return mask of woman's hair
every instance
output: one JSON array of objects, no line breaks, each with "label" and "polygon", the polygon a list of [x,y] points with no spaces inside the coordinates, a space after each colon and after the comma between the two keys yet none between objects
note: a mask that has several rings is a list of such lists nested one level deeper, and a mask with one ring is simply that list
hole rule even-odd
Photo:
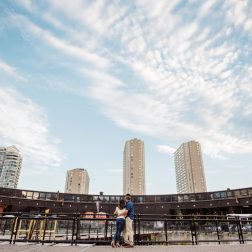
[{"label": "woman's hair", "polygon": [[120,209],[123,209],[125,206],[125,201],[126,200],[122,199],[119,201],[119,205],[118,205]]}]

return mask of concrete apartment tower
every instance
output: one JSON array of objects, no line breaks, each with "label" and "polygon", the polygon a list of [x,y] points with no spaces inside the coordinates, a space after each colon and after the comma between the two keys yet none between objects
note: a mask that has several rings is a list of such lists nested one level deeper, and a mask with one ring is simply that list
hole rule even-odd
[{"label": "concrete apartment tower", "polygon": [[72,169],[67,171],[66,181],[65,186],[65,193],[84,194],[88,194],[89,192],[89,176],[87,170],[86,170],[82,168],[75,168],[77,169]]},{"label": "concrete apartment tower", "polygon": [[145,193],[145,167],[144,146],[144,142],[136,138],[126,141],[124,150],[123,173],[123,192],[124,194],[129,193],[135,195],[144,195]]},{"label": "concrete apartment tower", "polygon": [[20,172],[22,164],[22,158],[20,154],[20,151],[14,146],[11,146],[7,147],[0,147],[0,186],[2,187],[13,188],[17,188]]},{"label": "concrete apartment tower", "polygon": [[174,155],[175,163],[176,177],[177,193],[188,193],[205,192],[207,191],[206,186],[202,157],[201,152],[201,148],[199,143],[195,141],[189,141],[191,142],[184,143],[175,151]]}]

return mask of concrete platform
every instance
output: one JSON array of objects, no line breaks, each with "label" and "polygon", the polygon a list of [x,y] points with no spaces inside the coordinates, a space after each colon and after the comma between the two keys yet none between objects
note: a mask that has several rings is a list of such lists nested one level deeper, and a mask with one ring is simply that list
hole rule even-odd
[{"label": "concrete platform", "polygon": [[252,252],[252,244],[242,244],[220,245],[178,245],[160,246],[136,246],[133,248],[114,248],[107,246],[83,245],[72,246],[68,244],[47,244],[43,245],[37,244],[29,244],[25,243],[9,244],[2,242],[0,245],[0,251],[3,252],[64,252],[123,252],[127,251],[146,252]]}]

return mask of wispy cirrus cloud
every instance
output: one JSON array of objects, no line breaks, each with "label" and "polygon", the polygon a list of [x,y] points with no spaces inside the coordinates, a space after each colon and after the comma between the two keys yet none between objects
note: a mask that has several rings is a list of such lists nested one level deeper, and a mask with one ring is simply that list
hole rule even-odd
[{"label": "wispy cirrus cloud", "polygon": [[[59,12],[69,19],[70,22],[77,22],[86,29],[86,33],[92,34],[96,36],[107,36],[106,32],[119,20],[124,16],[128,8],[127,5],[123,5],[114,2],[110,5],[103,1],[93,1],[88,3],[81,1],[77,1],[73,4],[66,0],[62,0],[61,2],[55,1],[48,1],[49,6],[56,12]],[[92,13],[92,15],[89,14]]]},{"label": "wispy cirrus cloud", "polygon": [[[137,90],[139,94],[132,93],[130,88],[111,93],[112,100],[119,98],[117,103],[118,109],[112,104],[108,104],[107,114],[117,122],[122,122],[125,127],[148,134],[175,140],[182,139],[186,140],[197,139],[202,143],[204,151],[208,154],[219,158],[228,153],[252,153],[251,138],[242,138],[239,130],[240,126],[236,119],[235,112],[243,109],[245,103],[251,103],[251,94],[243,92],[237,88],[251,80],[248,74],[242,75],[237,64],[243,56],[241,50],[244,44],[224,42],[227,36],[236,35],[237,31],[228,31],[228,24],[224,20],[221,30],[213,32],[215,28],[208,24],[204,28],[200,27],[197,19],[188,24],[179,27],[174,31],[173,26],[164,32],[172,34],[160,41],[160,36],[150,36],[144,31],[158,31],[154,27],[156,23],[151,21],[146,15],[143,19],[150,21],[145,26],[141,26],[140,18],[127,17],[136,22],[133,26],[128,22],[123,22],[121,27],[117,24],[118,31],[128,30],[127,39],[124,39],[128,57],[124,59],[127,64],[142,81],[142,85]],[[176,24],[183,18],[178,15],[172,15],[172,8],[170,10],[171,23]],[[208,31],[202,41],[198,43],[196,34],[200,33],[200,30]],[[211,16],[212,5],[201,7]],[[250,65],[246,60],[242,63],[245,70]],[[148,41],[148,47],[139,41]],[[245,131],[251,136],[251,131],[248,127]],[[177,137],[173,135],[174,130],[179,133]],[[212,37],[207,37],[209,33],[212,29]],[[239,98],[246,96],[246,102]],[[148,13],[152,17],[157,14]],[[148,50],[142,50],[146,46]],[[127,109],[127,113],[121,113]],[[157,12],[156,8],[153,12]],[[95,97],[103,97],[98,95]]]},{"label": "wispy cirrus cloud", "polygon": [[[93,1],[89,3],[81,1],[69,2],[48,1],[47,14],[43,16],[44,21],[53,25],[53,29],[45,28],[43,22],[39,25],[30,20],[14,13],[11,18],[25,27],[25,31],[47,46],[57,49],[62,55],[68,55],[75,64],[75,70],[81,73],[84,80],[89,79],[85,95],[99,102],[105,115],[115,122],[118,126],[173,142],[173,146],[178,145],[182,142],[193,139],[198,140],[202,145],[204,151],[211,156],[222,158],[231,153],[242,154],[252,154],[252,133],[249,124],[251,117],[252,91],[251,60],[252,52],[250,47],[252,40],[250,32],[252,16],[249,1],[196,1],[192,2],[170,1],[137,1],[125,3]],[[69,34],[79,42],[75,44],[68,40]],[[81,42],[82,38],[87,39],[86,44]],[[84,63],[80,63],[77,59],[82,59]],[[88,42],[94,41],[91,47]],[[158,148],[161,152],[166,148]],[[74,24],[78,22],[78,29]],[[60,38],[54,34],[61,34]]]},{"label": "wispy cirrus cloud", "polygon": [[4,72],[6,74],[11,77],[15,78],[21,81],[26,82],[27,80],[26,78],[19,73],[18,73],[17,69],[4,61],[0,59],[0,71]]},{"label": "wispy cirrus cloud", "polygon": [[33,5],[32,0],[15,0],[15,2],[19,5],[23,7],[27,10],[29,11],[33,11]]},{"label": "wispy cirrus cloud", "polygon": [[2,145],[16,145],[21,151],[24,158],[24,163],[29,165],[25,167],[34,170],[47,169],[50,167],[59,166],[64,158],[57,146],[61,140],[52,137],[50,134],[48,120],[45,112],[36,104],[13,89],[7,88],[1,88],[0,91],[0,133],[0,138]]},{"label": "wispy cirrus cloud", "polygon": [[28,33],[38,38],[43,40],[46,44],[58,50],[62,53],[76,59],[84,60],[84,62],[90,63],[94,65],[98,68],[104,68],[108,67],[109,63],[109,61],[103,57],[94,52],[92,52],[86,48],[77,46],[70,43],[67,40],[61,39],[51,33],[51,32],[41,28],[30,21],[28,19],[21,15],[11,15],[10,20],[22,30],[26,29]]}]

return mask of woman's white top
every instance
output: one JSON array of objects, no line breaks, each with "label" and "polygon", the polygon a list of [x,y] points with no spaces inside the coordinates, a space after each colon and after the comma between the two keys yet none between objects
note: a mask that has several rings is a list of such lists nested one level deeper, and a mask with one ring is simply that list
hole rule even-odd
[{"label": "woman's white top", "polygon": [[[119,207],[116,207],[115,213],[117,215],[117,218],[122,218],[125,219],[125,216],[124,215],[120,215],[121,214],[123,213],[123,211],[125,211],[125,208],[124,209],[119,209]],[[120,215],[120,216],[119,216]]]}]

